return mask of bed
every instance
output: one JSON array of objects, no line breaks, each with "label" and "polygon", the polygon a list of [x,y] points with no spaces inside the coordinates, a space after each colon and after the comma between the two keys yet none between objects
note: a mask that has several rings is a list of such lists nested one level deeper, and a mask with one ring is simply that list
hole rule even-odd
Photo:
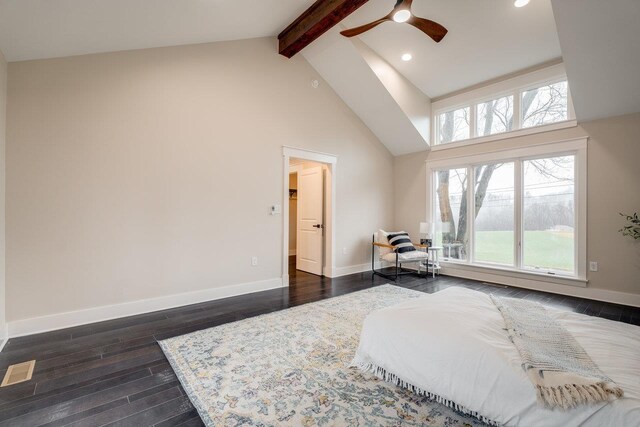
[{"label": "bed", "polygon": [[567,410],[544,408],[537,403],[534,388],[521,367],[521,359],[517,350],[508,339],[503,318],[487,294],[467,289],[454,287],[373,312],[364,321],[360,344],[352,365],[373,372],[385,379],[431,397],[463,412],[472,414],[490,424],[512,426],[640,426],[640,327],[547,307],[548,313],[557,320],[572,334],[601,370],[624,390],[624,398]]}]

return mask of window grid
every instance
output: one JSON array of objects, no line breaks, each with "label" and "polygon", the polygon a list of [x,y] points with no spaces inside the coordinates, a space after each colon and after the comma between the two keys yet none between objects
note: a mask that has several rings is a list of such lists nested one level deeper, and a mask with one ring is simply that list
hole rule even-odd
[{"label": "window grid", "polygon": [[[458,106],[435,112],[433,121],[438,124],[435,130],[435,145],[442,145],[469,140],[480,137],[486,137],[494,135],[505,134],[524,129],[534,129],[537,127],[542,127],[561,122],[571,120],[575,118],[570,89],[567,82],[567,91],[566,97],[567,101],[566,114],[566,119],[562,120],[529,127],[523,127],[522,97],[525,92],[535,89],[539,89],[567,81],[566,77],[558,79],[555,79],[514,89],[506,92],[497,93],[490,97],[485,97],[480,100],[459,105]],[[477,127],[477,112],[478,106],[486,102],[510,96],[513,97],[512,129],[510,131],[493,133],[486,135],[479,135]],[[445,142],[441,142],[441,117],[445,114],[459,110],[469,108],[469,138],[456,140]]]},{"label": "window grid", "polygon": [[[524,204],[524,165],[526,161],[540,159],[550,159],[565,156],[573,157],[574,192],[573,203],[573,217],[574,227],[577,232],[579,219],[578,192],[578,185],[583,185],[578,182],[578,152],[567,152],[549,155],[499,160],[502,163],[514,163],[514,241],[513,245],[514,257],[514,265],[506,267],[523,272],[531,272],[535,270],[525,267],[524,262],[523,244],[525,231],[523,218]],[[432,191],[434,199],[437,192],[435,186],[437,173],[444,170],[465,169],[467,174],[467,209],[466,214],[469,219],[467,226],[469,238],[466,248],[467,253],[465,259],[448,258],[444,256],[444,261],[462,264],[481,266],[487,266],[492,264],[476,260],[475,247],[475,221],[470,219],[475,217],[476,210],[475,203],[475,176],[474,169],[491,163],[483,163],[463,165],[434,171],[432,180],[434,184]],[[569,272],[550,269],[540,269],[541,272],[551,275],[577,277],[579,273],[579,234],[574,231],[573,242],[573,271]],[[437,219],[436,204],[432,203],[433,209],[432,218]]]}]

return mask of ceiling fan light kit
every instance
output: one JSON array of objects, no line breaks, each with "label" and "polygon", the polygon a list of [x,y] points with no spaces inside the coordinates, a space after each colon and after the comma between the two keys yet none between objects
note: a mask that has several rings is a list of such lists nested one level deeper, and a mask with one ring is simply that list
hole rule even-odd
[{"label": "ceiling fan light kit", "polygon": [[403,23],[407,21],[411,18],[411,13],[409,10],[403,9],[394,13],[393,18],[394,21],[399,23]]},{"label": "ceiling fan light kit", "polygon": [[[361,34],[385,22],[392,21],[399,23],[406,23],[420,30],[430,37],[436,42],[440,42],[447,33],[447,29],[441,25],[433,21],[413,15],[411,12],[411,7],[413,0],[398,0],[392,11],[386,16],[370,23],[354,28],[342,31],[341,34],[346,37],[353,37]],[[519,2],[524,0],[515,0]]]}]

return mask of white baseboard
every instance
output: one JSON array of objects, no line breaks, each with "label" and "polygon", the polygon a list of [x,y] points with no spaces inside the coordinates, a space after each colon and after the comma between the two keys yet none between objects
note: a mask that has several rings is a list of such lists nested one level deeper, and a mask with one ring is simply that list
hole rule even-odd
[{"label": "white baseboard", "polygon": [[[355,265],[349,266],[332,268],[331,276],[328,277],[334,278],[343,276],[353,274],[364,272],[371,271],[371,262],[366,264]],[[374,264],[376,269],[383,268],[379,261]]]},{"label": "white baseboard", "polygon": [[1,352],[8,341],[8,326],[9,325],[5,324],[2,332],[0,338],[0,352]]},{"label": "white baseboard", "polygon": [[295,256],[297,252],[296,249],[290,249],[289,252],[289,256]]},{"label": "white baseboard", "polygon": [[577,297],[629,306],[640,307],[640,294],[634,294],[602,289],[558,284],[539,280],[522,278],[467,270],[456,268],[443,266],[441,272],[446,275],[487,282],[552,293],[557,294]]},{"label": "white baseboard", "polygon": [[13,321],[8,323],[8,337],[15,337],[51,331],[86,324],[151,312],[240,295],[282,287],[282,278],[271,279],[197,291],[177,294],[87,309]]}]

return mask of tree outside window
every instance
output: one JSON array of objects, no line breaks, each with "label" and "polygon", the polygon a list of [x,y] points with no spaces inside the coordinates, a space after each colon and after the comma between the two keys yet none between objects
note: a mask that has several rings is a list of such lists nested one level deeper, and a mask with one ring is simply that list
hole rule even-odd
[{"label": "tree outside window", "polygon": [[[444,256],[449,259],[466,260],[469,244],[469,220],[475,220],[481,211],[487,196],[487,189],[494,173],[504,164],[496,163],[473,168],[474,180],[474,209],[468,209],[467,202],[468,183],[467,168],[436,171],[436,222],[439,226],[436,235],[436,243],[444,246]],[[561,118],[566,119],[567,93],[566,81],[522,92],[521,105],[522,117],[529,123],[542,124]],[[514,114],[509,96],[478,104],[477,135],[489,135],[501,131],[508,131],[512,129],[514,121]],[[571,201],[563,200],[559,196],[547,195],[547,200],[558,200],[557,203],[550,202],[534,205],[529,209],[539,209],[539,213],[525,212],[525,218],[554,218],[553,222],[567,222],[566,227],[573,227],[567,220],[558,220],[558,217],[573,218],[574,213]],[[465,123],[459,110],[440,114],[440,141],[452,141]],[[541,176],[556,177],[564,172],[568,161],[573,161],[573,157],[536,160],[527,163],[528,167],[535,168]],[[568,270],[573,268],[573,259],[570,264],[566,263],[558,266]],[[544,231],[543,227],[549,225],[540,219],[535,220],[540,222],[538,231]],[[474,212],[474,218],[468,218],[468,212]],[[535,265],[532,260],[526,264]],[[527,262],[532,258],[527,256]]]}]

